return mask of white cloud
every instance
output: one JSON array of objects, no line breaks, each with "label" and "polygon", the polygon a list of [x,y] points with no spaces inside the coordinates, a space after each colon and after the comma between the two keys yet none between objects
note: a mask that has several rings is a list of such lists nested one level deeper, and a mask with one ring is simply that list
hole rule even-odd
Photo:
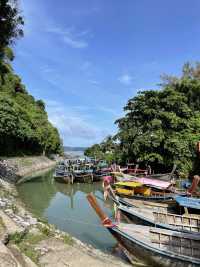
[{"label": "white cloud", "polygon": [[88,42],[83,39],[83,37],[85,37],[89,34],[89,30],[82,31],[78,32],[74,27],[68,28],[64,30],[58,27],[51,27],[53,28],[48,28],[46,31],[50,33],[56,34],[62,38],[63,42],[70,46],[70,47],[75,48],[84,48],[88,47]]},{"label": "white cloud", "polygon": [[61,103],[54,100],[45,100],[46,108],[48,113],[49,119],[54,126],[58,128],[62,138],[63,138],[65,144],[76,145],[91,145],[98,142],[102,141],[104,137],[108,135],[106,131],[101,129],[89,122],[87,111],[86,116],[82,109],[82,111],[79,111],[75,108],[67,108]]},{"label": "white cloud", "polygon": [[118,79],[122,84],[127,85],[131,85],[133,80],[133,76],[129,75],[131,74],[125,73],[121,75]]}]

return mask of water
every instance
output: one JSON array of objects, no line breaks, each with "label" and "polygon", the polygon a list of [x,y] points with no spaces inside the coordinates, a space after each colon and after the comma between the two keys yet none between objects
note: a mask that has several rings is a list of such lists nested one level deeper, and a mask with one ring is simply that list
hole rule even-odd
[{"label": "water", "polygon": [[58,183],[53,180],[53,172],[49,172],[49,173],[19,185],[18,190],[20,197],[30,211],[37,216],[47,219],[49,223],[56,225],[58,229],[65,231],[84,242],[90,244],[99,249],[106,251],[111,251],[116,244],[116,242],[108,231],[102,226],[100,221],[96,214],[90,206],[86,198],[86,195],[91,192],[96,196],[99,203],[103,210],[110,216],[112,216],[112,203],[104,203],[102,189],[100,182],[91,184],[77,184],[71,185]]},{"label": "water", "polygon": [[69,151],[65,150],[65,152],[67,155],[71,155],[72,157],[76,156],[77,157],[84,157],[84,151],[75,151],[71,150]]}]

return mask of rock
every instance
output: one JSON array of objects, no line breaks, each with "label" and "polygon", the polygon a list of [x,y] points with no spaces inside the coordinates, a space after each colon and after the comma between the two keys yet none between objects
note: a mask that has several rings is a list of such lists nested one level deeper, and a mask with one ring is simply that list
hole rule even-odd
[{"label": "rock", "polygon": [[41,233],[39,229],[37,227],[33,227],[29,229],[29,233],[34,234],[32,235],[37,235]]},{"label": "rock", "polygon": [[29,221],[30,224],[33,225],[37,224],[37,219],[35,218],[30,218]]},{"label": "rock", "polygon": [[26,222],[27,221],[32,225],[38,224],[36,223],[39,221],[35,218],[29,215],[26,215],[25,218]]},{"label": "rock", "polygon": [[13,210],[11,209],[7,209],[6,208],[5,213],[9,214],[7,215],[13,214]]},{"label": "rock", "polygon": [[21,221],[23,222],[20,222],[20,225],[26,228],[30,226],[30,223],[25,221]]},{"label": "rock", "polygon": [[1,200],[0,201],[0,206],[1,208],[6,207],[6,203]]},{"label": "rock", "polygon": [[18,261],[13,255],[10,251],[5,245],[0,242],[0,266],[5,267],[21,267],[21,265]]}]

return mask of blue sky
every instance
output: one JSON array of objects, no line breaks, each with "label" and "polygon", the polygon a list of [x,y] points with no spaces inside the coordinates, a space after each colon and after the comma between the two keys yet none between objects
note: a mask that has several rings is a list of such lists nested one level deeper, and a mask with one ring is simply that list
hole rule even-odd
[{"label": "blue sky", "polygon": [[20,4],[25,21],[25,37],[17,42],[14,49],[16,56],[14,63],[14,69],[21,77],[28,90],[35,98],[44,100],[50,121],[59,129],[65,145],[80,146],[88,146],[101,141],[106,135],[116,133],[115,120],[123,115],[123,108],[129,98],[135,96],[139,90],[156,88],[160,80],[160,75],[164,73],[176,75],[180,75],[182,64],[187,61],[200,61],[200,18],[199,14],[200,0],[170,0],[166,1],[154,0],[60,0],[21,0]]}]

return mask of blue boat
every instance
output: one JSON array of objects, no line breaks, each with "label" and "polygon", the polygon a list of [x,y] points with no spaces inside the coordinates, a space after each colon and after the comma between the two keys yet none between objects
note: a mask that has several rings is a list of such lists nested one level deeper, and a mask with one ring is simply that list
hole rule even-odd
[{"label": "blue boat", "polygon": [[175,200],[179,205],[179,206],[187,208],[195,209],[196,210],[200,210],[200,198],[196,198],[188,197],[177,196],[176,198],[175,196]]}]

